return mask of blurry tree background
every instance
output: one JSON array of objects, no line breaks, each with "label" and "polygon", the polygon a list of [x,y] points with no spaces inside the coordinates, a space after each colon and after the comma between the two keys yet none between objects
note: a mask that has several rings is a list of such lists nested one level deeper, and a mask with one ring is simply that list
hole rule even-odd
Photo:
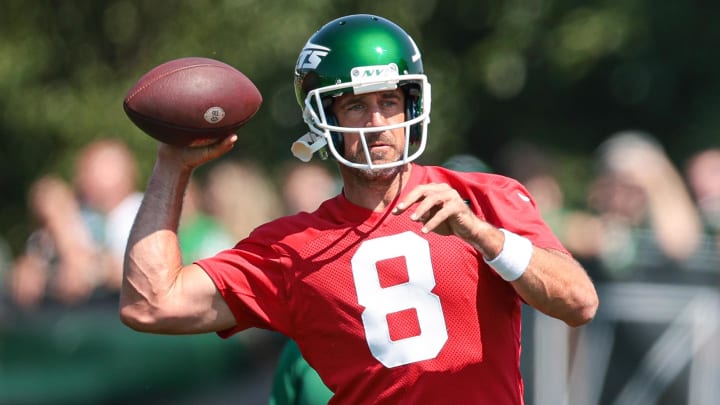
[{"label": "blurry tree background", "polygon": [[53,170],[69,178],[76,150],[97,137],[112,136],[125,138],[141,158],[145,175],[150,170],[157,144],[132,125],[120,107],[127,90],[144,72],[168,60],[186,56],[201,56],[219,59],[237,67],[255,82],[264,96],[263,108],[241,132],[238,146],[227,158],[251,157],[271,168],[290,157],[289,146],[304,130],[292,86],[292,69],[304,41],[322,24],[341,15],[361,12],[376,13],[396,21],[413,36],[421,49],[434,94],[430,147],[422,161],[435,164],[457,152],[470,152],[494,165],[499,148],[511,140],[527,140],[544,145],[559,158],[570,197],[580,195],[593,149],[614,131],[640,128],[659,138],[679,165],[689,153],[716,141],[720,126],[720,89],[718,44],[720,37],[717,20],[720,2],[660,2],[648,0],[508,0],[504,1],[428,0],[371,1],[367,0],[151,0],[20,1],[3,0],[0,8],[0,187],[4,198],[0,211],[0,233],[17,253],[29,232],[25,201],[27,186],[39,175]]}]

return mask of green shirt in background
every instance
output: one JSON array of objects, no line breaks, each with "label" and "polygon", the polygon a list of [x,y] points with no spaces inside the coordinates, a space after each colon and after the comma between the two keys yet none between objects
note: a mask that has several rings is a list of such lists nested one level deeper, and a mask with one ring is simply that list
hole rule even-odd
[{"label": "green shirt in background", "polygon": [[304,359],[296,343],[291,340],[286,343],[280,355],[273,382],[269,405],[326,405],[333,394],[324,384],[317,373]]}]

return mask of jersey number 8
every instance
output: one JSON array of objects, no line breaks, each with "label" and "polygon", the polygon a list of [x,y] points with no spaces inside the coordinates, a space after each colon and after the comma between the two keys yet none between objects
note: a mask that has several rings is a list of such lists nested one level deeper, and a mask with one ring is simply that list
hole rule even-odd
[{"label": "jersey number 8", "polygon": [[[390,368],[435,358],[447,341],[448,336],[440,299],[432,290],[436,286],[428,242],[413,232],[405,232],[400,234],[382,237],[363,242],[351,260],[352,270],[359,304],[365,308],[362,314],[362,320],[368,346],[373,356],[386,367]],[[420,331],[418,335],[393,341],[390,336],[390,330],[387,315],[409,309],[416,309]],[[387,287],[382,287],[376,265],[379,261],[403,256],[407,262],[408,282]]]}]

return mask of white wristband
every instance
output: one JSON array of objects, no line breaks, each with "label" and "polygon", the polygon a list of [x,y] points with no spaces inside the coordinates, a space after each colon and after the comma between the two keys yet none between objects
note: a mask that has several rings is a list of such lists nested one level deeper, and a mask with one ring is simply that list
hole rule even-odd
[{"label": "white wristband", "polygon": [[526,270],[529,264],[533,251],[533,246],[530,240],[505,229],[499,229],[505,236],[503,247],[499,255],[490,261],[483,257],[484,261],[489,265],[506,281],[513,281],[519,278]]}]

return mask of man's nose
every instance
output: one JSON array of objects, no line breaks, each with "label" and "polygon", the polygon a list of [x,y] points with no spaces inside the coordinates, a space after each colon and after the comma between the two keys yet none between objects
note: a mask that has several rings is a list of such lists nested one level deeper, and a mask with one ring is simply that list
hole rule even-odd
[{"label": "man's nose", "polygon": [[369,126],[376,127],[380,126],[384,126],[388,123],[386,118],[382,113],[379,108],[373,108],[371,111]]}]

